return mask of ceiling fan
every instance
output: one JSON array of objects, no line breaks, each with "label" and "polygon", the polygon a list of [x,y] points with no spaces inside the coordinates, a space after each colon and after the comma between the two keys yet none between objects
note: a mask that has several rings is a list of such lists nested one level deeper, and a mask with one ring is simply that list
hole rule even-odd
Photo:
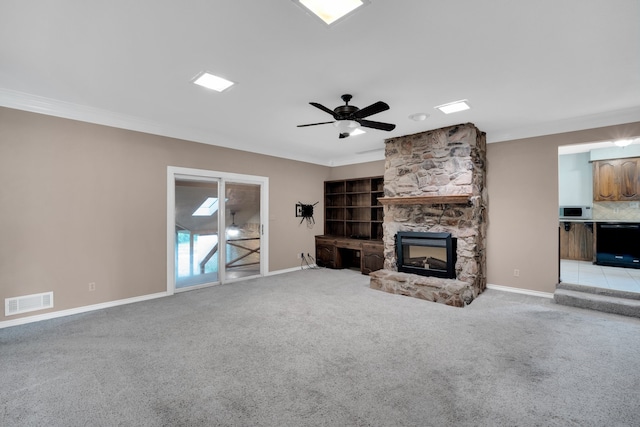
[{"label": "ceiling fan", "polygon": [[359,127],[364,127],[388,131],[395,129],[395,125],[387,123],[365,120],[365,118],[378,113],[390,109],[389,105],[381,101],[379,101],[362,109],[348,104],[353,95],[345,94],[340,97],[345,103],[345,105],[339,106],[332,110],[316,102],[310,102],[311,105],[333,116],[334,121],[323,122],[299,125],[296,127],[305,127],[333,123],[339,130],[339,138],[345,138],[349,136],[352,131]]}]

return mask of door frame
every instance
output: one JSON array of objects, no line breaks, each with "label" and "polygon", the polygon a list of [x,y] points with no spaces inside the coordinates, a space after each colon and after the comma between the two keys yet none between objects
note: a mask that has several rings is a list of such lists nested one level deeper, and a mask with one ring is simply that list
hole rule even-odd
[{"label": "door frame", "polygon": [[[265,276],[268,272],[268,221],[269,177],[240,174],[182,167],[168,166],[167,171],[167,255],[167,294],[172,295],[176,292],[175,281],[175,185],[176,179],[211,181],[216,180],[219,185],[218,190],[219,194],[225,194],[225,182],[260,185],[260,271],[259,276]],[[184,289],[188,290],[248,279],[246,277],[235,279],[227,280],[225,276],[224,262],[219,271],[219,282]],[[226,206],[224,197],[220,197],[219,224],[226,224]],[[224,261],[226,250],[225,245],[220,245],[221,249],[221,256]],[[223,236],[222,241],[227,237]]]}]

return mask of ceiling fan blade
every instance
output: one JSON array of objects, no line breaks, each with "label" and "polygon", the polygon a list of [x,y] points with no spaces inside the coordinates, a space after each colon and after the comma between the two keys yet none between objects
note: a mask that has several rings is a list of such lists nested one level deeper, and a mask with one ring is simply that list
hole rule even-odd
[{"label": "ceiling fan blade", "polygon": [[387,123],[373,121],[365,120],[358,120],[358,121],[362,127],[366,127],[380,130],[391,131],[395,129],[396,125]]},{"label": "ceiling fan blade", "polygon": [[357,111],[354,115],[357,119],[364,118],[369,116],[389,109],[389,105],[381,101],[375,103]]},{"label": "ceiling fan blade", "polygon": [[312,102],[310,102],[310,106],[311,105],[331,115],[332,116],[337,119],[335,113],[330,109],[318,103]]},{"label": "ceiling fan blade", "polygon": [[309,124],[297,125],[297,127],[303,127],[319,125],[334,123],[333,121],[328,121],[330,122],[325,122],[313,123]]},{"label": "ceiling fan blade", "polygon": [[348,133],[340,133],[339,135],[339,139],[341,139],[349,137],[351,135]]}]

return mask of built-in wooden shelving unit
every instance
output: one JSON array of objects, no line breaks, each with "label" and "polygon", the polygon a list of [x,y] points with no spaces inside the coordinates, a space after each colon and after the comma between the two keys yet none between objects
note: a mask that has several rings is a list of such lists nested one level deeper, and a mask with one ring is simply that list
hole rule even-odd
[{"label": "built-in wooden shelving unit", "polygon": [[378,200],[384,196],[383,187],[383,177],[376,177],[352,179],[325,182],[325,235],[370,240],[382,240],[383,206]]},{"label": "built-in wooden shelving unit", "polygon": [[383,187],[384,181],[382,176],[374,177],[329,181],[325,181],[325,235],[316,236],[316,261],[319,266],[336,269],[347,268],[358,268],[364,275],[384,267],[383,226],[383,206],[379,201],[384,195]]}]

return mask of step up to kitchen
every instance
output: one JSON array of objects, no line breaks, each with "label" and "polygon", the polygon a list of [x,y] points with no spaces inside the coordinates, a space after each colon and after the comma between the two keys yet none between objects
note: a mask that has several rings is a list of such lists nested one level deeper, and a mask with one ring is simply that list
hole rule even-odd
[{"label": "step up to kitchen", "polygon": [[622,315],[627,316],[640,318],[640,294],[636,293],[586,286],[561,283],[558,286],[554,295],[554,301],[558,304]]}]

